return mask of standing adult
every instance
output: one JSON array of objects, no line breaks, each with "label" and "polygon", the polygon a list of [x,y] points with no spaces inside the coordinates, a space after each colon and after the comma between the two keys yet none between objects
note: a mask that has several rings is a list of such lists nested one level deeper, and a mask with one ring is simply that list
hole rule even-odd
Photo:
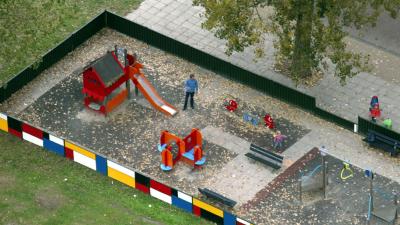
[{"label": "standing adult", "polygon": [[190,74],[189,79],[185,81],[185,91],[186,95],[185,96],[185,100],[183,110],[186,110],[187,106],[188,99],[190,96],[190,104],[192,109],[194,109],[194,98],[193,100],[194,94],[198,92],[198,83],[196,79],[195,78],[194,74]]}]

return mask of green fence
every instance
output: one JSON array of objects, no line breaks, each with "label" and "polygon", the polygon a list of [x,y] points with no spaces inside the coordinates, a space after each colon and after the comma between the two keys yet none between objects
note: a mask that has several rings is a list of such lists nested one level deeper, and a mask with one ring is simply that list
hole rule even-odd
[{"label": "green fence", "polygon": [[[41,62],[35,66],[31,65],[11,79],[4,86],[0,88],[0,103],[5,100],[44,71],[76,48],[103,28],[107,27],[129,36],[147,43],[164,51],[168,52],[232,80],[242,83],[271,96],[297,106],[303,109],[313,113],[324,119],[350,130],[353,130],[354,123],[317,107],[316,106],[315,98],[291,88],[251,72],[218,58],[145,27],[110,12],[104,11],[80,29],[75,32],[58,45],[43,56]],[[399,139],[400,135],[392,131],[359,118],[358,120],[360,133],[365,133],[369,129],[381,131],[389,136]]]},{"label": "green fence", "polygon": [[303,108],[307,110],[313,111],[315,107],[315,98],[283,85],[253,73],[220,59],[173,39],[151,30],[112,13],[107,13],[107,23],[110,28],[134,38],[140,40],[165,51],[171,53],[188,61],[198,65],[233,80],[240,82],[267,94]]},{"label": "green fence", "polygon": [[354,128],[354,124],[356,124],[352,121],[347,120],[336,115],[326,111],[315,106],[314,113],[323,119],[331,122],[338,125],[350,130],[353,130]]}]

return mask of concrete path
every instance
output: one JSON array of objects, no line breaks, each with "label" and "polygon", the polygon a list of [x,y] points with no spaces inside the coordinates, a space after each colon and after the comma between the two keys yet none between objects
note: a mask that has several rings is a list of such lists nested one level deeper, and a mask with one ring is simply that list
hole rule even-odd
[{"label": "concrete path", "polygon": [[[371,61],[377,68],[371,73],[362,73],[348,81],[347,86],[341,86],[336,78],[331,73],[326,75],[316,86],[310,88],[300,87],[295,87],[292,81],[286,77],[276,72],[271,68],[274,63],[272,41],[272,37],[267,36],[265,44],[266,56],[254,62],[252,48],[247,48],[243,53],[235,53],[229,57],[224,54],[225,42],[215,37],[208,31],[202,29],[201,24],[204,19],[200,16],[203,11],[202,7],[194,7],[191,0],[145,0],[138,9],[126,16],[129,19],[175,39],[256,73],[316,97],[318,106],[322,108],[355,122],[358,115],[368,116],[368,109],[371,96],[375,95],[379,96],[384,115],[393,119],[393,130],[400,131],[400,79],[397,67],[400,67],[400,58],[395,55],[374,46],[366,44],[356,39],[348,38],[351,49],[358,51],[367,51],[371,56]],[[381,28],[375,28],[376,32],[371,32],[367,35],[365,40],[371,42],[379,37],[380,42],[373,42],[379,46],[387,42],[397,46],[398,36],[384,38],[378,35]],[[388,18],[383,18],[383,21],[388,21]],[[385,23],[380,21],[378,25]],[[389,67],[395,67],[392,71]],[[389,29],[386,24],[385,30]],[[394,50],[399,49],[389,47]],[[395,25],[399,23],[394,21]]]},{"label": "concrete path", "polygon": [[245,156],[245,153],[249,152],[250,143],[240,138],[225,132],[218,128],[208,126],[201,131],[204,139],[210,142],[221,146],[238,154],[239,155],[226,164],[210,182],[211,186],[205,187],[236,201],[237,203],[236,207],[240,207],[240,205],[254,198],[257,193],[261,190],[277,176],[279,172],[272,169]]},{"label": "concrete path", "polygon": [[[393,19],[388,13],[384,12],[378,19],[375,27],[370,26],[366,26],[362,29],[360,31],[352,28],[347,29],[353,38],[358,38],[363,41],[373,45],[384,49],[396,55],[400,56],[400,17]],[[362,36],[359,36],[361,32]]]}]

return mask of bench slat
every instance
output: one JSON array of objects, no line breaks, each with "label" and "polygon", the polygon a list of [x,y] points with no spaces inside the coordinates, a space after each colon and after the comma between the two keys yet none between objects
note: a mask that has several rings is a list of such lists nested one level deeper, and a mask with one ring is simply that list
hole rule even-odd
[{"label": "bench slat", "polygon": [[266,158],[262,158],[250,152],[249,152],[244,155],[255,160],[263,163],[275,169],[280,169],[281,167],[282,166],[275,161],[270,160],[272,159]]},{"label": "bench slat", "polygon": [[388,144],[394,145],[396,142],[394,139],[390,139],[386,137],[378,136],[380,135],[375,135],[375,139],[379,140]]},{"label": "bench slat", "polygon": [[203,188],[198,188],[199,192],[206,196],[220,201],[226,205],[232,207],[235,205],[236,205],[236,201],[232,200],[217,193],[206,188],[202,189]]},{"label": "bench slat", "polygon": [[251,148],[250,150],[255,152],[266,157],[271,159],[272,160],[276,161],[280,163],[282,163],[283,160],[280,158],[278,158],[263,151],[257,150],[259,149]]},{"label": "bench slat", "polygon": [[273,152],[266,149],[265,149],[253,144],[254,143],[251,143],[250,147],[250,151],[253,147],[253,149],[257,149],[262,151],[275,157],[281,159],[281,161],[283,160],[283,156],[277,154]]}]

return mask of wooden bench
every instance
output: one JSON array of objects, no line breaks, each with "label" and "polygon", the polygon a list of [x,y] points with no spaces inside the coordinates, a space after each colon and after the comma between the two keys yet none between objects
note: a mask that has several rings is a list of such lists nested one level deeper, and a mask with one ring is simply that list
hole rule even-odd
[{"label": "wooden bench", "polygon": [[245,154],[246,156],[262,163],[271,167],[275,169],[279,169],[282,167],[283,157],[283,156],[277,154],[272,152],[272,151],[267,150],[253,144],[251,144],[250,147],[250,152],[249,152]]},{"label": "wooden bench", "polygon": [[374,146],[382,149],[387,152],[389,152],[391,156],[396,156],[399,154],[400,150],[400,141],[389,137],[372,130],[368,130],[368,132],[367,137],[363,140],[367,142],[372,146]]},{"label": "wooden bench", "polygon": [[232,206],[236,205],[236,201],[230,199],[223,196],[222,195],[210,190],[206,188],[202,189],[203,188],[198,188],[199,192],[207,197],[217,200],[230,207],[234,207]]}]

